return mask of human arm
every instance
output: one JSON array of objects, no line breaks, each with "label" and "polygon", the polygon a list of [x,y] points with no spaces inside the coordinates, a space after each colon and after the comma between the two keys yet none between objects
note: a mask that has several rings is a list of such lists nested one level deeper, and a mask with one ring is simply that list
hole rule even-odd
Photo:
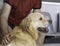
[{"label": "human arm", "polygon": [[11,7],[8,3],[4,3],[3,6],[1,16],[1,26],[2,32],[4,35],[8,33],[8,23],[7,20],[8,22],[8,17],[10,13]]},{"label": "human arm", "polygon": [[42,3],[41,2],[43,1],[39,0],[34,1],[36,0],[34,0],[33,12],[41,12],[41,7]]},{"label": "human arm", "polygon": [[39,9],[33,9],[33,12],[39,12],[40,14],[41,10]]}]

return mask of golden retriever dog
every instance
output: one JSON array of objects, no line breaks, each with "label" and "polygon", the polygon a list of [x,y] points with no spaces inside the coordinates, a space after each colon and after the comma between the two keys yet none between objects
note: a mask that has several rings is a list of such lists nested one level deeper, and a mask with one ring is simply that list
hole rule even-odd
[{"label": "golden retriever dog", "polygon": [[[44,40],[45,35],[46,31],[47,33],[46,28],[48,24],[48,21],[46,19],[41,13],[35,12],[36,13],[31,13],[25,18],[23,20],[20,24],[20,25],[15,27],[12,32],[8,33],[11,34],[8,36],[11,36],[10,39],[12,39],[10,43],[6,45],[5,43],[5,46],[41,46],[42,45]],[[8,38],[8,39],[9,39],[10,38]]]}]

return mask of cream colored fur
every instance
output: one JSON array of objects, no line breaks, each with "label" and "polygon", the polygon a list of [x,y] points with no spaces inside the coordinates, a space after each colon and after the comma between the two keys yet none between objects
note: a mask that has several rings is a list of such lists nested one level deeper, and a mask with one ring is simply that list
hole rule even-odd
[{"label": "cream colored fur", "polygon": [[[19,26],[16,26],[12,32],[12,33],[11,33],[12,37],[13,38],[12,41],[7,46],[37,46],[37,43],[38,43],[38,46],[41,46],[44,40],[44,37],[45,37],[45,33],[41,32],[38,33],[38,30],[37,30],[38,27],[46,27],[48,25],[48,22],[41,13],[37,13],[36,11],[35,13],[31,13],[24,19],[23,20]],[[42,20],[39,20],[41,16],[42,17]],[[37,43],[36,42],[37,42]]]}]

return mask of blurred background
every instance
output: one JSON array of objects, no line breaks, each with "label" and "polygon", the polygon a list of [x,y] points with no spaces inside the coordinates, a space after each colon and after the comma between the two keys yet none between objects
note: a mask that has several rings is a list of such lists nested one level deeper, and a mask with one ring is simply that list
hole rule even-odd
[{"label": "blurred background", "polygon": [[53,2],[60,2],[60,0],[42,0],[42,1]]},{"label": "blurred background", "polygon": [[[43,14],[48,16],[49,15],[51,17],[52,23],[50,26],[49,28],[48,26],[49,30],[48,35],[47,33],[44,43],[44,45],[42,46],[60,46],[60,0],[42,0],[42,6],[41,10],[43,13]],[[45,12],[45,13],[44,14],[44,12]],[[52,27],[52,28],[51,29],[51,27]]]}]

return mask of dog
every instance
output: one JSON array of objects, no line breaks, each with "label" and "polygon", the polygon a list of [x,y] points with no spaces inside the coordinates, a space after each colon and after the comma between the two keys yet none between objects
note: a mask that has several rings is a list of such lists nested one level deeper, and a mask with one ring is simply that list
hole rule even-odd
[{"label": "dog", "polygon": [[[48,26],[48,22],[46,18],[40,13],[36,12],[32,13],[31,13],[25,18],[23,20],[20,24],[20,25],[15,27],[12,32],[9,33],[9,36],[12,36],[10,37],[11,41],[10,43],[6,45],[6,44],[3,45],[8,46],[41,46],[43,43],[46,32],[47,32],[46,27]],[[9,39],[8,37],[7,39]],[[7,36],[8,36],[8,35],[7,34]],[[5,36],[5,38],[6,38],[6,37]]]}]

